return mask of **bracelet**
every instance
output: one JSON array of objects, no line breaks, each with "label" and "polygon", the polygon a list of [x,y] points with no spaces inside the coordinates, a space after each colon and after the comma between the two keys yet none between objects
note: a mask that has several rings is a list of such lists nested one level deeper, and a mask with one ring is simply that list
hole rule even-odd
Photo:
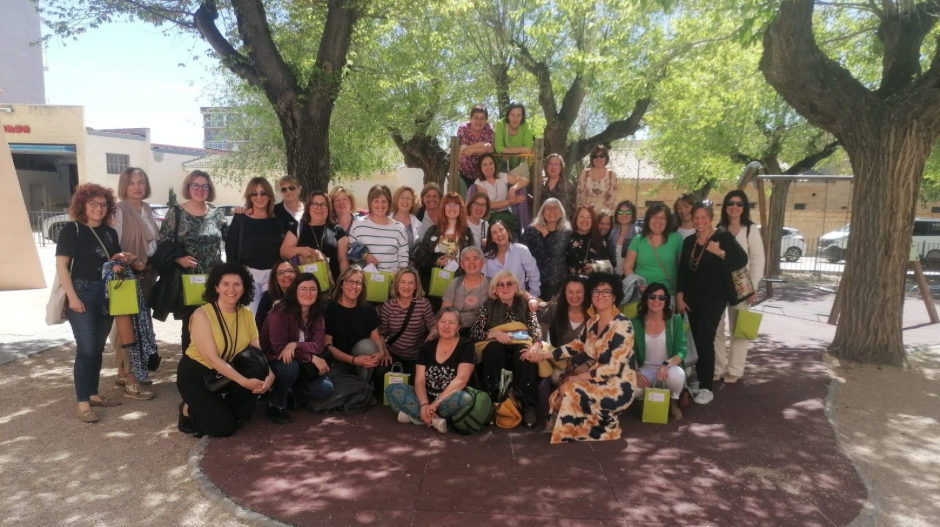
[{"label": "bracelet", "polygon": [[425,404],[420,404],[420,407],[428,406],[431,403],[423,403]]}]

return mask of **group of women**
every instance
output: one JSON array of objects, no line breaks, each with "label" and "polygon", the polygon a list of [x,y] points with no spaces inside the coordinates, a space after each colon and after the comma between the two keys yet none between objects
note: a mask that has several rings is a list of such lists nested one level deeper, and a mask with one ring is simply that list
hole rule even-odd
[{"label": "group of women", "polygon": [[[490,139],[485,111],[474,109],[462,135],[461,172],[473,171],[466,193],[447,192],[431,182],[419,191],[375,185],[366,196],[367,217],[355,218],[356,196],[344,187],[304,194],[300,182],[289,176],[277,181],[282,201],[275,203],[275,188],[264,178],[252,178],[244,192],[245,203],[229,225],[213,202],[216,190],[208,173],[194,170],[183,182],[184,203],[170,208],[159,231],[144,200],[150,194],[146,173],[130,168],[120,177],[118,202],[110,189],[87,183],[76,191],[71,207],[76,233],[66,229],[57,249],[57,272],[70,303],[67,312],[78,342],[75,376],[79,418],[88,423],[98,419],[92,407],[120,404],[98,394],[102,349],[113,324],[119,384],[128,398],[151,399],[144,361],[154,351],[148,317],[181,319],[182,354],[177,377],[180,430],[197,435],[228,436],[250,417],[256,397],[272,389],[266,416],[279,424],[291,421],[287,409],[331,396],[335,375],[351,373],[382,387],[382,375],[392,363],[399,363],[412,382],[385,392],[399,420],[446,430],[447,420],[472,401],[463,388],[473,384],[499,398],[503,370],[512,371],[512,387],[526,426],[534,426],[541,401],[539,363],[550,363],[556,388],[548,403],[551,414],[546,427],[554,442],[620,437],[617,414],[651,383],[662,382],[672,391],[672,417],[682,418],[677,401],[685,383],[685,314],[698,352],[699,404],[711,401],[713,381],[736,382],[743,374],[747,343],[734,338],[725,357],[723,319],[734,325],[738,307],[723,315],[730,302],[721,280],[729,262],[747,264],[756,286],[763,268],[759,231],[750,223],[748,198],[739,190],[726,195],[718,228],[714,229],[711,206],[684,194],[675,204],[676,219],[664,204],[648,208],[642,230],[636,227],[637,206],[627,200],[613,205],[616,175],[606,168],[610,157],[603,147],[596,148],[575,192],[563,175],[564,159],[554,154],[545,161],[545,201],[523,234],[508,208],[524,202],[530,138],[524,108],[515,104]],[[102,276],[129,268],[139,272],[142,309],[128,329],[108,315]],[[233,358],[250,345],[261,349],[271,367],[267,374],[248,378],[233,367]],[[392,274],[388,300],[377,305],[366,301],[367,283],[375,270]],[[206,275],[204,302],[184,302],[178,281],[187,274]],[[440,296],[429,297],[433,275],[443,269],[457,271]],[[626,302],[640,301],[636,318],[629,320],[618,308]],[[508,155],[510,172],[498,172],[496,154]],[[320,261],[328,272],[301,272],[303,265]]]}]

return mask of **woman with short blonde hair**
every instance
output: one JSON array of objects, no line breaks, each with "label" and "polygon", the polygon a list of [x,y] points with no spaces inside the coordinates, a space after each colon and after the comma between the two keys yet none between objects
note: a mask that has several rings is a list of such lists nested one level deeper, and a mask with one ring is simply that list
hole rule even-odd
[{"label": "woman with short blonde hair", "polygon": [[397,189],[392,196],[391,205],[391,217],[403,225],[408,239],[408,245],[410,251],[420,239],[424,232],[424,228],[422,223],[415,214],[419,208],[417,196],[416,192],[410,186],[402,186]]},{"label": "woman with short blonde hair", "polygon": [[355,220],[356,202],[354,194],[348,189],[342,186],[335,186],[329,192],[329,198],[332,214],[332,220],[343,228],[346,233],[349,233]]},{"label": "woman with short blonde hair", "polygon": [[424,296],[417,270],[410,267],[398,270],[393,278],[390,298],[380,307],[380,321],[379,332],[385,339],[385,343],[393,362],[401,364],[404,372],[411,375],[410,379],[414,379],[416,362],[421,345],[425,343],[434,328],[434,311],[430,301]]},{"label": "woman with short blonde hair", "polygon": [[278,218],[282,223],[285,232],[296,232],[299,224],[305,211],[305,207],[303,201],[303,188],[298,179],[290,175],[285,175],[278,180],[278,186],[282,197],[282,201],[274,206],[274,216]]}]

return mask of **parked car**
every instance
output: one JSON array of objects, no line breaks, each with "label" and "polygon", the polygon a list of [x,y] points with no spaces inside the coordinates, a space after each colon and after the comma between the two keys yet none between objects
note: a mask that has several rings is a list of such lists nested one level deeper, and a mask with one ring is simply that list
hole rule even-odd
[{"label": "parked car", "polygon": [[[912,241],[922,261],[930,265],[940,264],[940,219],[930,218],[915,218],[912,236]],[[818,255],[833,263],[844,260],[850,231],[850,223],[819,238]]]},{"label": "parked car", "polygon": [[225,221],[227,225],[231,225],[232,220],[234,213],[234,209],[239,206],[233,205],[227,205],[223,206],[216,206],[223,210],[225,217]]},{"label": "parked car", "polygon": [[[60,233],[67,223],[72,221],[67,213],[53,216],[44,220],[43,225],[43,232],[48,239],[54,243],[57,243]],[[168,205],[158,204],[150,204],[158,228],[161,226],[166,214],[169,209]]]},{"label": "parked car", "polygon": [[781,244],[779,258],[783,259],[788,262],[796,262],[806,253],[806,246],[804,238],[797,229],[783,226],[781,236]]}]

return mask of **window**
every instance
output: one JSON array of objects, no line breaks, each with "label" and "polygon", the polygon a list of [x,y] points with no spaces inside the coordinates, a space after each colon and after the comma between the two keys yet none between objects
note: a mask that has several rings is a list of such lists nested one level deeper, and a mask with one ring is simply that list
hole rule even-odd
[{"label": "window", "polygon": [[107,174],[119,174],[130,165],[129,155],[119,154],[106,154]]},{"label": "window", "polygon": [[932,207],[931,209],[931,213],[938,214],[936,213],[940,213],[940,207]]},{"label": "window", "polygon": [[645,207],[647,208],[651,207],[655,205],[662,205],[664,201],[658,200],[652,200],[650,201],[645,201]]},{"label": "window", "polygon": [[806,204],[804,203],[795,203],[794,206],[794,210],[805,210],[806,208]]}]

